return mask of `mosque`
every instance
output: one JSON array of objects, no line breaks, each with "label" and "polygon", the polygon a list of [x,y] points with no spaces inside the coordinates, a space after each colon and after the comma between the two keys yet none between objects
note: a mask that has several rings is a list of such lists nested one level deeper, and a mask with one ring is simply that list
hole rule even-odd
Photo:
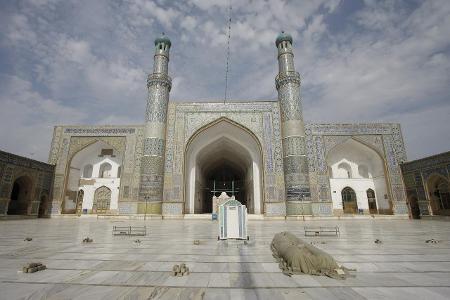
[{"label": "mosque", "polygon": [[274,82],[278,93],[278,100],[239,102],[170,102],[169,97],[172,83],[169,74],[169,55],[172,43],[165,35],[156,39],[153,71],[147,78],[148,97],[144,124],[124,126],[55,126],[48,163],[54,166],[53,192],[47,208],[50,215],[68,214],[145,215],[151,217],[186,218],[210,214],[212,210],[212,197],[224,192],[246,205],[250,215],[256,218],[277,218],[307,216],[375,215],[408,215],[408,208],[399,164],[407,160],[400,125],[391,123],[325,124],[305,123],[303,119],[300,75],[294,68],[293,39],[289,34],[281,33],[275,40],[279,70]]}]

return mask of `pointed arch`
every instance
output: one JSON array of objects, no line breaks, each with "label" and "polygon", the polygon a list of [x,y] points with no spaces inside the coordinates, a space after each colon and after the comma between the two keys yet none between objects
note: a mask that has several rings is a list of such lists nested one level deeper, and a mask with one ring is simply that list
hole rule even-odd
[{"label": "pointed arch", "polygon": [[190,144],[195,138],[197,136],[209,128],[221,122],[227,122],[230,124],[240,128],[245,131],[255,139],[258,143],[261,153],[262,149],[261,142],[257,136],[247,127],[237,122],[226,117],[221,117],[204,125],[195,131],[189,138],[186,144],[185,149],[185,153]]},{"label": "pointed arch", "polygon": [[112,169],[112,165],[108,162],[105,162],[100,165],[98,177],[101,178],[109,178],[113,175],[111,173]]},{"label": "pointed arch", "polygon": [[[117,150],[118,149],[100,137],[93,139],[89,139],[89,142],[82,140],[80,144],[73,147],[78,150],[71,155],[66,166],[64,186],[64,195],[62,203],[62,213],[69,214],[75,214],[79,213],[77,205],[78,201],[77,196],[80,189],[84,189],[84,200],[90,203],[94,197],[94,189],[88,187],[105,177],[114,177],[117,172],[117,167],[123,164],[123,153]],[[99,185],[105,185],[114,190],[112,200],[113,209],[117,206],[118,200],[118,195],[115,191],[121,184],[120,180],[108,181],[103,180]],[[103,149],[113,149],[114,155],[104,154]],[[89,177],[85,176],[92,175]]]},{"label": "pointed arch", "polygon": [[366,195],[368,200],[369,208],[369,213],[372,214],[377,214],[378,212],[376,198],[375,191],[371,188],[370,188],[366,190]]},{"label": "pointed arch", "polygon": [[440,174],[436,173],[431,173],[426,182],[426,186],[428,191],[428,197],[432,211],[434,215],[450,215],[450,183],[448,179],[444,176]]},{"label": "pointed arch", "polygon": [[340,163],[339,164],[337,167],[340,172],[338,172],[338,175],[344,176],[341,178],[352,178],[352,173],[351,166],[346,162],[344,161]]},{"label": "pointed arch", "polygon": [[[217,176],[225,178],[224,185],[239,183],[240,195],[236,196],[239,201],[247,205],[249,212],[258,214],[262,213],[263,195],[262,191],[263,183],[263,163],[262,147],[260,141],[252,131],[238,123],[225,117],[222,117],[207,124],[193,133],[186,143],[184,154],[184,187],[185,213],[206,213],[212,211],[212,190],[214,190],[214,181],[219,181]],[[201,189],[208,191],[202,194]]]},{"label": "pointed arch", "polygon": [[28,175],[22,175],[17,177],[13,182],[13,186],[8,204],[7,215],[28,215],[28,209],[32,200],[32,194],[34,189],[32,177],[31,179]]},{"label": "pointed arch", "polygon": [[[337,193],[345,187],[351,187],[358,196],[358,210],[354,213],[383,213],[388,214],[392,213],[392,201],[391,201],[386,162],[382,155],[375,149],[371,146],[359,140],[353,138],[349,138],[344,141],[332,147],[326,154],[326,162],[333,175],[330,179],[331,196],[334,208],[340,213],[342,200]],[[370,188],[375,194],[370,193],[370,198],[367,192]],[[346,213],[350,213],[348,209]]]},{"label": "pointed arch", "polygon": [[106,213],[110,208],[111,195],[111,191],[109,188],[105,186],[101,186],[95,190],[94,197],[93,205],[92,209],[93,213],[102,214]]},{"label": "pointed arch", "polygon": [[341,192],[343,209],[344,213],[351,214],[356,214],[358,211],[357,199],[355,191],[350,187],[346,186]]}]

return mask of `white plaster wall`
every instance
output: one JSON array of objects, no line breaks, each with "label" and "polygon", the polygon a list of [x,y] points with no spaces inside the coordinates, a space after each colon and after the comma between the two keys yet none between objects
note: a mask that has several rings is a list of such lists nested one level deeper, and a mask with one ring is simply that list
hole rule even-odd
[{"label": "white plaster wall", "polygon": [[106,156],[104,157],[88,157],[83,163],[81,168],[79,172],[79,177],[83,179],[83,171],[85,166],[89,164],[93,165],[93,170],[91,179],[92,178],[98,178],[100,174],[99,175],[100,168],[103,163],[109,163],[111,166],[111,178],[116,178],[118,173],[118,170],[121,165],[121,160],[115,157],[112,157]]},{"label": "white plaster wall", "polygon": [[108,187],[111,191],[111,197],[110,208],[111,210],[118,209],[119,188],[120,184],[120,178],[97,178],[95,184],[91,185],[84,185],[79,188],[84,190],[84,196],[82,208],[85,209],[92,209],[95,191],[102,186]]},{"label": "white plaster wall", "polygon": [[389,197],[388,194],[386,183],[386,178],[383,176],[378,177],[374,178],[375,192],[377,203],[377,208],[380,209],[389,209],[390,207],[389,203],[389,199],[384,196]]},{"label": "white plaster wall", "polygon": [[[105,186],[111,190],[111,197],[110,208],[111,210],[118,209],[118,202],[120,182],[120,178],[117,178],[118,170],[120,166],[120,162],[117,158],[113,157],[105,156],[107,157],[89,157],[85,162],[79,173],[79,176],[84,179],[92,179],[96,182],[92,185],[80,185],[79,188],[84,190],[84,196],[82,208],[85,209],[92,209],[95,191],[97,189],[102,186]],[[105,163],[109,163],[111,166],[111,178],[100,178],[100,167]],[[83,175],[84,166],[89,164],[93,165],[93,170],[91,178],[84,178]]]},{"label": "white plaster wall", "polygon": [[253,206],[253,210],[254,214],[260,214],[262,213],[261,204],[261,188],[262,186],[260,181],[261,175],[259,165],[254,161],[253,160],[252,165],[253,179],[259,179],[257,180],[253,180],[253,197],[254,201]]},{"label": "white plaster wall", "polygon": [[[389,208],[388,200],[383,197],[387,193],[387,189],[384,171],[384,163],[380,156],[372,149],[355,140],[351,139],[337,146],[328,153],[327,160],[328,166],[331,171],[330,176],[330,181],[331,195],[334,209],[343,209],[341,191],[348,186],[354,190],[357,198],[358,209],[369,209],[367,195],[367,190],[371,189],[375,191],[377,209]],[[368,172],[368,178],[359,173],[360,166],[364,166]],[[348,178],[348,174],[346,168],[350,168],[351,178]],[[342,168],[343,165],[347,167]]]},{"label": "white plaster wall", "polygon": [[362,176],[359,172],[359,165],[367,166],[369,170],[368,174],[368,178],[372,178],[373,178],[372,173],[369,167],[366,162],[360,160],[355,160],[351,153],[347,153],[344,158],[334,163],[331,167],[333,178],[348,178],[347,167],[350,167],[350,173],[352,178],[367,178]]},{"label": "white plaster wall", "polygon": [[[84,193],[82,209],[92,209],[93,202],[94,198],[95,190],[102,186],[105,186],[111,190],[110,210],[114,210],[118,209],[120,178],[117,178],[119,168],[122,164],[122,155],[114,150],[114,156],[99,156],[101,149],[108,149],[112,147],[100,141],[91,145],[77,153],[72,160],[69,174],[68,185],[68,189],[77,191],[83,189]],[[108,162],[111,166],[110,173],[111,177],[105,178],[101,178],[99,173],[101,165]],[[92,177],[88,178],[83,177],[83,171],[85,166],[91,164],[93,167]],[[75,208],[76,204],[75,201],[66,201],[65,203],[66,208]],[[84,184],[80,185],[80,179],[95,181],[94,183]]]},{"label": "white plaster wall", "polygon": [[[369,209],[367,195],[366,191],[369,189],[375,190],[374,180],[370,179],[335,179],[331,178],[330,181],[331,192],[333,205],[333,209],[343,209],[342,200],[342,196],[341,191],[346,187],[352,188],[355,192],[357,200],[358,209]],[[378,203],[378,196],[377,198],[377,205]]]}]

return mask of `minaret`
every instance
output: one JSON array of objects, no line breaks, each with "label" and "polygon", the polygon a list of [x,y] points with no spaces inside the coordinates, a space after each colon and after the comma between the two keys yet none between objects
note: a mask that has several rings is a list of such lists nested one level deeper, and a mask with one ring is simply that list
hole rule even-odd
[{"label": "minaret", "polygon": [[290,35],[282,32],[277,38],[275,43],[278,50],[278,56],[279,72],[275,80],[278,93],[278,98],[280,106],[284,171],[287,206],[287,215],[302,214],[302,206],[298,201],[305,200],[310,201],[310,193],[308,169],[308,164],[306,155],[305,138],[305,134],[300,93],[300,84],[301,82],[299,73],[295,71],[293,57],[294,57],[292,45],[293,41]]},{"label": "minaret", "polygon": [[171,45],[171,41],[164,34],[155,40],[155,49],[153,73],[148,75],[147,84],[148,94],[144,134],[143,155],[141,163],[140,200],[140,204],[138,208],[138,213],[155,213],[160,214],[161,210],[163,195],[164,161],[166,126],[167,111],[169,98],[169,93],[171,89],[171,79],[168,75],[169,52]]}]

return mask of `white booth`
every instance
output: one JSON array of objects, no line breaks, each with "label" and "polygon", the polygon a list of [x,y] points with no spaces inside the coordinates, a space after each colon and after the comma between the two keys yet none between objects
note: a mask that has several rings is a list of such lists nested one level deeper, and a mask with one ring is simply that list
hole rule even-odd
[{"label": "white booth", "polygon": [[218,206],[219,230],[219,239],[223,240],[228,239],[249,239],[247,232],[247,208],[238,201],[234,199],[231,199],[223,203]]}]

